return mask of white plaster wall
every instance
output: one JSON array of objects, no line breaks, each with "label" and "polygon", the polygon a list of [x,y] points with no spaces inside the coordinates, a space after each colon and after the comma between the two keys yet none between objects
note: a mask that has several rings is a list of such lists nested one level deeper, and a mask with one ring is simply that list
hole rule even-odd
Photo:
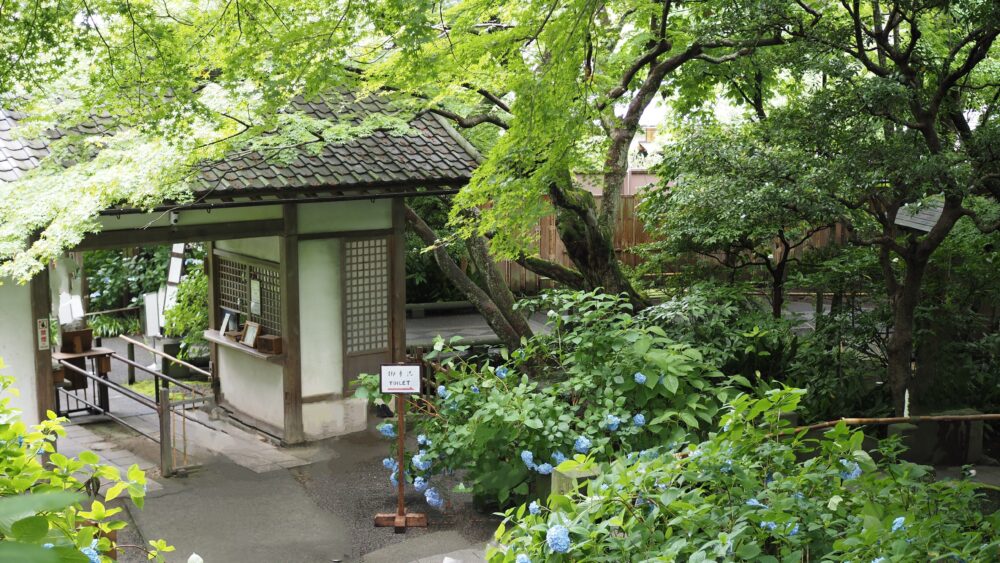
[{"label": "white plaster wall", "polygon": [[218,371],[221,390],[225,401],[241,412],[279,428],[283,428],[284,423],[283,400],[283,376],[282,367],[251,356],[243,352],[222,346],[218,346]]},{"label": "white plaster wall", "polygon": [[15,377],[15,386],[20,392],[19,396],[8,395],[11,399],[11,406],[20,410],[25,424],[37,424],[40,419],[37,406],[37,398],[35,386],[35,365],[36,331],[35,320],[31,315],[30,294],[29,285],[20,285],[6,279],[0,279],[0,338],[0,353],[4,366],[0,374]]},{"label": "white plaster wall", "polygon": [[342,232],[356,230],[388,229],[392,227],[392,199],[377,199],[373,200],[360,200],[306,204],[298,204],[298,227],[300,233]]},{"label": "white plaster wall", "polygon": [[[178,212],[178,220],[176,226],[214,224],[221,224],[242,221],[277,219],[282,218],[282,205],[256,206],[249,207],[209,210],[191,210]],[[150,213],[136,214],[126,214],[118,216],[102,216],[99,220],[103,231],[155,227],[171,227],[170,214],[159,211]]]},{"label": "white plaster wall", "polygon": [[342,268],[341,245],[338,239],[301,241],[299,245],[300,345],[303,396],[333,393],[348,393],[343,388],[343,329]]},{"label": "white plaster wall", "polygon": [[259,259],[278,263],[280,258],[280,237],[274,236],[228,240],[222,240],[215,243],[217,248],[227,251]]},{"label": "white plaster wall", "polygon": [[365,430],[367,426],[367,401],[363,399],[356,399],[352,398],[314,403],[308,403],[303,405],[304,430],[307,440],[316,440]]}]

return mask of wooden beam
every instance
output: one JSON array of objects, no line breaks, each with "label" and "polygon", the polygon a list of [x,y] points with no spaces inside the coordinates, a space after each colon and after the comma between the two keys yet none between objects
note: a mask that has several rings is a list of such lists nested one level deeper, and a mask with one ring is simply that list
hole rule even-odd
[{"label": "wooden beam", "polygon": [[304,442],[303,405],[301,364],[299,278],[299,249],[297,207],[295,203],[283,204],[284,225],[280,248],[281,304],[281,322],[285,357],[283,368],[284,443],[295,444]]},{"label": "wooden beam", "polygon": [[103,231],[87,235],[75,250],[91,250],[186,242],[204,242],[208,241],[280,235],[284,232],[285,222],[281,219],[275,219],[212,224],[163,227],[154,227],[143,229],[128,229]]},{"label": "wooden beam", "polygon": [[[51,293],[49,279],[49,272],[46,267],[29,282],[30,305],[32,324],[30,328],[33,338],[36,396],[39,420],[45,420],[47,411],[55,409],[55,392],[52,373],[52,360],[50,348],[40,349],[37,331],[37,324],[39,320],[49,321],[51,313]],[[59,330],[58,324],[55,328],[49,325],[49,345],[51,346],[53,332]]]},{"label": "wooden beam", "polygon": [[390,340],[391,358],[393,362],[402,362],[406,360],[406,287],[405,283],[406,277],[405,207],[403,198],[393,198],[392,203],[392,224],[393,232],[389,239],[390,295]]}]

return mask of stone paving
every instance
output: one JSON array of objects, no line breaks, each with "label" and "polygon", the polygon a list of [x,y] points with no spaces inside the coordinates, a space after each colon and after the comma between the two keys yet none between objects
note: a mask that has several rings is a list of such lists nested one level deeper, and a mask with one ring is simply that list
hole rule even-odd
[{"label": "stone paving", "polygon": [[[135,464],[148,473],[158,474],[159,470],[157,463],[144,458],[107,440],[104,436],[99,435],[85,426],[77,424],[65,424],[66,436],[58,439],[56,446],[58,452],[69,457],[75,457],[84,451],[90,451],[98,455],[103,463],[118,468],[123,476],[127,473],[128,468]],[[163,486],[150,478],[147,483],[147,491],[159,491]]]}]

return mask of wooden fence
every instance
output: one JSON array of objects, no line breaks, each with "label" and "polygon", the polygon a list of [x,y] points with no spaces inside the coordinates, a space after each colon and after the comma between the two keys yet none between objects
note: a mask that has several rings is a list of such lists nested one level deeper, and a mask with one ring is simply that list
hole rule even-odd
[{"label": "wooden fence", "polygon": [[[615,249],[619,259],[628,266],[636,266],[642,261],[632,249],[636,246],[652,240],[635,212],[639,199],[634,195],[622,195],[620,202],[615,225],[614,240]],[[554,214],[541,219],[539,226],[539,242],[538,257],[568,267],[574,267],[557,232]],[[542,289],[554,287],[552,280],[540,276],[511,261],[503,261],[498,265],[507,283],[515,293],[536,293]],[[599,207],[602,197],[595,196]]]},{"label": "wooden fence", "polygon": [[[623,264],[633,267],[641,263],[641,258],[632,250],[637,246],[653,240],[636,214],[636,207],[639,201],[636,195],[622,195],[615,224],[614,241],[616,254]],[[538,275],[512,261],[503,261],[498,264],[502,274],[513,292],[520,294],[533,294],[545,289],[554,287],[555,283],[549,279]],[[571,268],[573,265],[557,232],[554,214],[541,219],[539,226],[539,244],[538,257]],[[792,251],[792,257],[799,257],[809,249],[824,247],[834,243],[844,244],[848,240],[845,225],[837,224],[831,229],[824,229],[814,234],[809,241]],[[601,197],[596,195],[597,204],[600,205]]]}]

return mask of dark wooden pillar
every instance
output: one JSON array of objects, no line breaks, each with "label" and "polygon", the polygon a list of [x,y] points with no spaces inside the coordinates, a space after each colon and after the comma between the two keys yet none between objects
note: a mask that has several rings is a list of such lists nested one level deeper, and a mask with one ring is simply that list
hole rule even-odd
[{"label": "dark wooden pillar", "polygon": [[[209,328],[224,332],[224,328],[220,327],[218,296],[218,278],[216,270],[215,246],[213,242],[206,242],[206,256],[204,266],[208,282],[208,310]],[[221,387],[218,375],[218,345],[210,342],[209,346],[212,377],[211,385],[216,405],[222,402]]]},{"label": "dark wooden pillar", "polygon": [[[38,320],[49,321],[51,313],[51,293],[48,268],[45,268],[29,282],[30,302],[32,325],[29,329],[33,337],[36,397],[39,420],[45,420],[47,411],[55,409],[55,390],[53,384],[51,351],[49,347],[41,348],[39,341],[38,328]],[[49,329],[49,342],[51,347],[53,331],[58,331],[58,325],[53,328],[50,324]]]},{"label": "dark wooden pillar", "polygon": [[297,210],[297,204],[283,204],[284,233],[281,239],[280,252],[281,321],[285,357],[283,367],[284,441],[287,445],[304,442],[300,341],[299,261]]},{"label": "dark wooden pillar", "polygon": [[390,279],[390,342],[392,361],[401,362],[406,360],[406,294],[405,290],[406,270],[405,211],[405,206],[403,198],[393,198],[392,203],[392,232],[389,243]]}]

